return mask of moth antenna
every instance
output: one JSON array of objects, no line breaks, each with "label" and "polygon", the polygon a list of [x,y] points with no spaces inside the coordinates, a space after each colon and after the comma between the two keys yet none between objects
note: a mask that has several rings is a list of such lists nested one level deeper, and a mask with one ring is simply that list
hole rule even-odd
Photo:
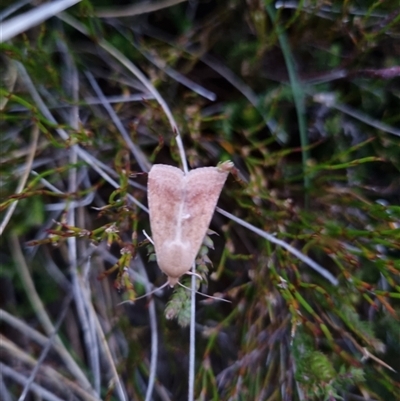
[{"label": "moth antenna", "polygon": [[201,275],[197,273],[190,271],[189,271],[184,274],[190,275],[194,275],[196,276],[201,280],[199,281],[203,281],[203,279]]},{"label": "moth antenna", "polygon": [[153,246],[154,244],[154,243],[150,236],[147,234],[145,230],[142,231],[144,235],[149,241]]},{"label": "moth antenna", "polygon": [[158,291],[166,287],[169,283],[167,282],[161,286],[157,288],[152,291],[134,299],[135,300],[127,300],[122,302],[118,304],[118,306],[127,303],[133,303],[138,300],[149,296],[149,295],[153,294]]},{"label": "moth antenna", "polygon": [[[208,295],[208,294],[203,293],[199,291],[196,291],[196,293],[206,297],[212,299],[220,301],[223,301],[228,303],[232,303],[232,302],[226,299],[218,297]],[[182,284],[183,283],[178,282],[179,285],[184,288],[190,291],[192,291],[192,289]],[[191,274],[195,274],[197,273],[193,273]]]}]

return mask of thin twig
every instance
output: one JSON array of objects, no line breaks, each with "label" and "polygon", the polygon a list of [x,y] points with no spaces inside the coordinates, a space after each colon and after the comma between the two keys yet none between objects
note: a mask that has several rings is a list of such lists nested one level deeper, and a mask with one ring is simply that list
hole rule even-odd
[{"label": "thin twig", "polygon": [[[155,382],[157,368],[158,352],[158,341],[157,320],[156,316],[155,303],[152,296],[148,304],[149,315],[151,335],[151,351],[150,368],[149,379],[147,388],[145,401],[151,401]],[[143,282],[145,286],[146,292],[151,292],[151,286],[147,274],[146,270],[140,257],[136,257],[135,264],[138,268],[144,281]]]},{"label": "thin twig", "polygon": [[188,401],[194,401],[194,389],[195,367],[195,332],[196,310],[195,302],[196,276],[196,263],[194,262],[192,266],[192,270],[193,274],[191,278],[191,305],[190,328],[190,338],[189,361],[189,366],[188,389]]},{"label": "thin twig", "polygon": [[95,322],[98,336],[106,358],[109,365],[119,398],[124,401],[128,400],[127,395],[126,397],[126,392],[122,383],[114,362],[113,357],[108,344],[106,337],[102,328],[98,317],[96,313],[92,304],[90,302],[89,306],[92,317]]},{"label": "thin twig", "polygon": [[[78,317],[83,336],[83,340],[90,368],[90,370],[96,379],[95,391],[98,395],[100,391],[99,361],[98,350],[95,332],[95,328],[90,325],[92,321],[89,317],[89,310],[90,298],[85,296],[85,286],[78,270],[78,254],[76,237],[70,237],[67,239],[68,249],[68,260],[70,268],[72,289]],[[60,40],[58,45],[62,48],[68,76],[65,80],[69,84],[65,91],[69,91],[74,104],[69,115],[69,124],[74,130],[79,130],[79,107],[77,106],[79,99],[79,76],[76,66],[69,55],[68,50]],[[72,168],[68,170],[68,193],[78,193],[77,168]],[[68,208],[67,219],[67,224],[72,227],[76,226],[76,208]],[[70,148],[69,157],[69,163],[74,166],[78,161],[78,153],[77,146],[75,145]]]}]

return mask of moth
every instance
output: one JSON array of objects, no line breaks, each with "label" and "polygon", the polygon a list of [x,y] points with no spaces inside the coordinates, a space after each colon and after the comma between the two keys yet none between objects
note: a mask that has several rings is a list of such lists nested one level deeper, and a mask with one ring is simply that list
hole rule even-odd
[{"label": "moth", "polygon": [[189,272],[195,260],[207,231],[222,189],[229,173],[233,169],[233,164],[230,160],[215,167],[206,167],[194,169],[186,174],[178,168],[169,165],[157,164],[152,167],[148,175],[148,200],[152,238],[154,244],[157,262],[160,269],[168,276],[168,283],[171,287],[178,283],[180,277]]}]

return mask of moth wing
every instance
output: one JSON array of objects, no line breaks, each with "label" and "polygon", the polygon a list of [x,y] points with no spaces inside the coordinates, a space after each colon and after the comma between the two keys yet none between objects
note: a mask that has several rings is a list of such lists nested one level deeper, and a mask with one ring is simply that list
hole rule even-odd
[{"label": "moth wing", "polygon": [[182,220],[182,236],[190,240],[191,245],[192,259],[194,261],[209,227],[216,205],[225,182],[229,173],[231,164],[223,164],[222,167],[205,167],[192,170],[184,177],[185,187],[184,217]]},{"label": "moth wing", "polygon": [[164,244],[176,236],[176,231],[179,224],[179,219],[181,208],[184,198],[184,192],[183,188],[184,184],[184,172],[178,168],[172,166],[160,164],[155,164],[151,169],[148,175],[148,200],[150,219],[150,225],[156,253],[161,249]]}]

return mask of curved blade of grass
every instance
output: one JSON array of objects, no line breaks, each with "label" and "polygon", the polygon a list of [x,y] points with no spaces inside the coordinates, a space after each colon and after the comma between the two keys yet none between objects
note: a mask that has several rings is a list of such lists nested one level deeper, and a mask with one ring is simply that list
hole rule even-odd
[{"label": "curved blade of grass", "polygon": [[0,41],[2,43],[27,30],[37,25],[81,1],[82,0],[60,0],[56,2],[46,3],[40,6],[38,6],[27,12],[2,23]]},{"label": "curved blade of grass", "polygon": [[[308,144],[307,129],[305,114],[304,100],[305,94],[296,72],[294,63],[294,59],[286,36],[281,26],[276,20],[275,12],[270,1],[265,0],[265,7],[274,25],[285,61],[288,72],[290,84],[292,90],[297,116],[299,126],[300,138],[302,149],[302,155],[303,171],[306,171],[307,162],[309,158],[309,152],[307,149]],[[308,175],[304,173],[304,185],[306,190],[305,195],[305,205],[308,206],[308,193],[307,191],[310,187],[310,180]]]},{"label": "curved blade of grass", "polygon": [[[166,115],[169,122],[174,133],[182,164],[182,168],[186,175],[188,172],[188,167],[182,140],[181,135],[176,122],[169,107],[161,95],[141,71],[123,54],[108,42],[103,39],[98,39],[97,44],[116,59],[136,77],[154,97],[158,102]],[[86,27],[71,16],[61,12],[57,17],[74,28],[78,31],[90,38],[90,34]]]},{"label": "curved blade of grass", "polygon": [[284,241],[281,240],[250,224],[245,221],[218,207],[217,206],[216,211],[225,216],[236,222],[244,227],[266,239],[271,242],[285,249],[300,260],[306,264],[318,273],[329,281],[334,285],[337,286],[339,282],[332,274],[317,263]]}]

